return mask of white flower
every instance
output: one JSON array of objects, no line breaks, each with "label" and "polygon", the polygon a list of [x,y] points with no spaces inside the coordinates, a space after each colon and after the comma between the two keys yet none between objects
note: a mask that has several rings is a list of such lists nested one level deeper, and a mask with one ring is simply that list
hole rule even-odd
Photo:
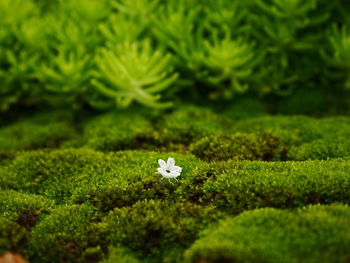
[{"label": "white flower", "polygon": [[164,178],[170,179],[172,178],[176,179],[176,177],[180,176],[180,174],[182,170],[182,168],[178,166],[175,166],[175,161],[172,157],[168,158],[167,163],[164,160],[160,159],[158,161],[160,168],[157,168],[157,173],[161,174]]}]

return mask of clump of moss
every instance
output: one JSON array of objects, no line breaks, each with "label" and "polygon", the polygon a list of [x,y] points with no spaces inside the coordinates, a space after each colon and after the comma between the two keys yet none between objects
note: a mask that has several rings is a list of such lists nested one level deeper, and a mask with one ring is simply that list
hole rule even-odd
[{"label": "clump of moss", "polygon": [[232,125],[231,121],[213,113],[209,109],[186,106],[183,106],[176,110],[172,113],[167,115],[163,120],[158,123],[157,130],[154,134],[154,140],[158,142],[162,145],[172,143],[182,144],[186,146],[193,141],[200,139],[204,137],[225,134],[229,128],[230,130]]},{"label": "clump of moss", "polygon": [[113,151],[134,148],[139,148],[137,144],[154,131],[151,124],[143,115],[131,112],[115,111],[94,118],[85,125],[84,130],[84,135],[85,147],[97,150],[106,151]]},{"label": "clump of moss", "polygon": [[108,253],[108,257],[100,263],[140,263],[141,261],[134,256],[128,249],[120,247],[110,247]]},{"label": "clump of moss", "polygon": [[228,159],[243,160],[263,160],[268,161],[281,160],[285,159],[286,153],[286,147],[278,137],[271,134],[263,133],[252,133],[250,134],[238,133],[233,135],[226,135],[206,137],[198,141],[190,146],[190,150],[193,154],[202,159],[207,161],[230,160]]},{"label": "clump of moss", "polygon": [[0,164],[5,161],[8,161],[14,159],[18,153],[17,152],[9,151],[1,151],[0,149]]},{"label": "clump of moss", "polygon": [[283,142],[290,146],[296,146],[313,141],[313,140],[326,139],[330,137],[337,138],[348,136],[348,131],[350,128],[350,119],[343,117],[336,117],[321,119],[317,119],[304,116],[266,116],[264,117],[256,118],[239,121],[233,129],[237,132],[246,132],[250,133],[255,132],[262,132],[271,133],[281,138]]},{"label": "clump of moss", "polygon": [[184,167],[181,179],[192,173],[195,173],[196,169],[204,164],[192,155],[175,153],[162,153],[135,151],[126,151],[114,153],[104,153],[86,149],[65,149],[50,151],[38,151],[23,153],[14,160],[0,167],[0,186],[41,195],[49,199],[55,200],[57,204],[68,203],[80,203],[89,202],[105,211],[117,207],[130,206],[139,200],[150,199],[167,199],[173,191],[170,184],[160,175],[155,174],[158,164],[158,159],[166,159],[171,156],[175,158],[179,166]]},{"label": "clump of moss", "polygon": [[29,239],[29,235],[25,228],[10,220],[4,217],[0,216],[0,255],[7,251],[21,252],[23,251],[25,246]]},{"label": "clump of moss", "polygon": [[127,247],[140,256],[145,257],[151,257],[153,262],[178,262],[181,258],[183,249],[189,246],[197,237],[197,233],[210,223],[217,219],[218,215],[212,207],[203,207],[187,203],[173,203],[154,201],[153,200],[140,202],[131,207],[127,207],[111,211],[101,224],[102,235],[107,237],[108,242],[112,245],[117,246],[119,245]]},{"label": "clump of moss", "polygon": [[332,206],[313,206],[298,210],[294,212],[269,208],[246,212],[236,217],[225,220],[221,224],[217,229],[208,231],[204,237],[196,241],[192,247],[185,254],[186,262],[206,262],[210,263],[219,262],[302,262],[331,262],[344,263],[349,261],[350,237],[350,210],[349,206],[336,205]]},{"label": "clump of moss", "polygon": [[153,175],[151,179],[149,175],[147,178],[141,178],[138,180],[135,178],[122,178],[114,179],[105,184],[97,186],[90,185],[90,187],[80,188],[73,195],[71,200],[75,203],[83,203],[87,201],[102,211],[106,212],[114,209],[115,208],[119,208],[131,206],[141,200],[173,200],[174,185],[172,185],[167,181]]},{"label": "clump of moss", "polygon": [[53,201],[45,199],[44,197],[38,195],[22,193],[16,191],[10,190],[0,190],[0,215],[17,222],[19,225],[23,226],[27,229],[29,229],[35,225],[38,218],[40,214],[47,211],[54,206]]},{"label": "clump of moss", "polygon": [[[349,159],[336,159],[327,161],[285,162],[268,163],[264,162],[234,161],[207,163],[196,159],[193,155],[187,154],[143,152],[139,151],[127,151],[106,154],[84,149],[71,149],[69,150],[42,151],[23,153],[14,160],[0,167],[1,172],[0,187],[38,194],[53,200],[58,204],[71,203],[81,204],[88,202],[102,211],[106,212],[112,209],[131,206],[139,201],[147,199],[160,200],[189,201],[196,203],[209,203],[231,211],[238,212],[253,208],[270,206],[277,207],[298,207],[306,204],[323,203],[330,203],[336,201],[345,201],[350,199],[349,193],[345,189],[350,186],[350,180],[347,173],[350,167]],[[171,156],[175,158],[179,166],[183,167],[183,171],[180,177],[180,181],[175,188],[159,175],[155,174],[158,159],[166,159]]]},{"label": "clump of moss", "polygon": [[30,152],[22,154],[14,160],[1,168],[2,177],[0,181],[0,186],[17,190],[20,190],[42,195],[50,199],[55,199],[58,203],[62,202],[70,196],[72,191],[79,185],[85,181],[86,182],[94,177],[96,181],[102,176],[102,181],[104,178],[103,174],[107,170],[112,168],[112,165],[106,167],[110,162],[110,157],[101,153],[90,150],[83,150],[67,149],[69,150],[41,151]]},{"label": "clump of moss", "polygon": [[[309,204],[329,204],[335,202],[340,202],[349,203],[350,197],[350,178],[348,174],[350,167],[350,163],[349,159],[334,159],[326,161],[284,162],[234,161],[221,162],[211,163],[212,168],[199,174],[184,179],[176,190],[175,194],[179,195],[185,201],[193,201],[202,204],[211,204],[230,213],[239,213],[246,210],[264,207],[287,208],[300,207]],[[199,184],[199,188],[194,187]]]},{"label": "clump of moss", "polygon": [[349,136],[345,137],[334,137],[316,140],[312,141],[313,142],[306,143],[296,147],[291,147],[291,148],[288,154],[288,159],[301,161],[306,160],[327,159],[331,158],[346,157],[350,156],[350,149]]},{"label": "clump of moss", "polygon": [[141,200],[176,200],[177,195],[174,195],[176,188],[160,175],[155,173],[158,166],[158,159],[166,159],[171,156],[176,159],[176,164],[184,168],[179,179],[180,183],[185,178],[196,174],[207,165],[190,154],[168,153],[167,154],[161,153],[134,151],[125,151],[113,154],[113,163],[115,167],[110,176],[107,174],[101,174],[100,176],[105,178],[105,182],[101,180],[94,182],[93,176],[86,184],[81,184],[75,188],[71,198],[72,203],[83,203],[88,202],[102,211],[106,211],[127,206],[131,206]]},{"label": "clump of moss", "polygon": [[319,138],[320,134],[319,130],[319,126],[316,119],[310,117],[302,116],[263,116],[265,117],[253,118],[239,121],[235,126],[234,129],[237,132],[251,133],[256,132],[261,132],[270,133],[274,134],[282,139],[285,144],[290,145],[299,145],[304,142]]},{"label": "clump of moss", "polygon": [[[94,263],[101,262],[102,259],[106,257],[105,256],[103,249],[98,245],[96,246],[87,247],[84,251],[81,256],[77,261],[87,263]],[[93,235],[96,233],[91,233],[88,235]]]},{"label": "clump of moss", "polygon": [[54,263],[73,262],[82,262],[81,259],[85,251],[90,245],[89,241],[93,237],[93,233],[89,233],[89,228],[93,221],[96,220],[96,212],[91,207],[84,205],[75,205],[71,206],[62,206],[57,208],[49,215],[43,218],[36,226],[32,228],[32,240],[28,248],[29,257],[31,262],[50,262]]},{"label": "clump of moss", "polygon": [[36,123],[29,120],[24,120],[4,127],[0,129],[0,151],[10,151],[31,150],[41,148],[58,148],[61,143],[69,138],[74,135],[74,129],[70,125],[65,122],[53,122],[45,124]]}]

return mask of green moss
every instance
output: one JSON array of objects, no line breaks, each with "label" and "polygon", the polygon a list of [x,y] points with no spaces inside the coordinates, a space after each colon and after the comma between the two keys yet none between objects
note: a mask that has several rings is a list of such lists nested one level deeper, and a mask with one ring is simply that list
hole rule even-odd
[{"label": "green moss", "polygon": [[153,200],[140,202],[131,207],[116,209],[110,212],[109,214],[101,224],[102,234],[106,236],[108,241],[115,246],[119,245],[127,247],[141,256],[151,257],[153,262],[180,262],[183,249],[189,246],[196,238],[198,232],[211,222],[215,221],[219,215],[210,207],[206,208],[191,204],[181,203],[173,203],[154,201]]},{"label": "green moss", "polygon": [[[103,174],[99,177],[105,177],[104,181],[94,181],[93,177],[89,179],[86,184],[82,184],[76,187],[71,198],[72,202],[77,203],[81,203],[88,202],[100,209],[102,211],[108,211],[114,208],[120,208],[126,206],[130,206],[141,200],[176,200],[177,196],[174,193],[176,189],[176,185],[179,185],[184,178],[196,175],[202,169],[208,165],[203,162],[198,160],[191,154],[167,153],[159,153],[132,151],[126,151],[113,154],[115,169],[110,175]],[[174,186],[160,175],[155,173],[159,167],[158,162],[159,159],[167,160],[168,156],[176,159],[176,164],[184,168],[179,178],[180,182]]]},{"label": "green moss", "polygon": [[350,129],[350,119],[345,117],[335,117],[322,119],[318,119],[302,116],[268,116],[257,118],[239,121],[235,126],[233,130],[240,132],[265,132],[274,134],[282,139],[283,142],[290,146],[296,146],[313,141],[313,140],[326,139],[330,137],[336,138],[348,136],[348,132]]},{"label": "green moss", "polygon": [[[104,252],[103,252],[102,248],[98,245],[96,246],[94,246],[86,248],[79,259],[76,261],[84,262],[88,263],[101,262],[102,259],[105,258]],[[90,233],[89,235],[94,235],[94,233]]]},{"label": "green moss", "polygon": [[201,203],[210,203],[232,213],[238,213],[248,209],[252,209],[264,207],[272,207],[281,208],[300,207],[309,204],[315,204],[319,203],[328,204],[335,202],[340,202],[349,203],[350,197],[350,178],[349,174],[350,164],[350,159],[336,159],[325,161],[285,162],[255,162],[245,161],[239,162],[231,161],[219,163],[213,163],[212,168],[201,174],[191,177],[186,178],[179,186],[176,190],[176,194],[182,196],[184,200],[195,201]]},{"label": "green moss", "polygon": [[157,126],[157,131],[154,135],[154,140],[159,142],[161,144],[177,143],[187,145],[191,142],[207,136],[220,135],[225,134],[232,125],[231,121],[213,113],[209,109],[187,106],[183,106],[164,117],[164,120],[160,121]]},{"label": "green moss", "polygon": [[29,235],[25,228],[11,221],[4,217],[0,216],[0,255],[5,252],[11,250],[9,251],[21,252],[24,248],[29,239]]},{"label": "green moss", "polygon": [[148,177],[137,180],[136,177],[132,178],[120,178],[109,181],[108,184],[98,185],[99,186],[90,185],[87,187],[81,188],[76,191],[72,197],[72,201],[75,203],[83,203],[87,201],[102,211],[106,212],[115,208],[119,208],[132,205],[141,200],[149,199],[150,200],[154,199],[157,200],[174,200],[173,192],[175,187],[167,181],[153,175],[152,176],[153,178]]},{"label": "green moss", "polygon": [[18,121],[7,125],[0,128],[0,151],[4,153],[8,152],[7,156],[11,157],[11,152],[25,150],[30,150],[42,148],[58,148],[62,142],[72,137],[76,133],[71,123],[72,119],[72,114],[61,111],[50,111],[52,112],[39,114]]},{"label": "green moss", "polygon": [[112,151],[130,148],[138,148],[138,146],[149,134],[153,132],[152,125],[145,117],[140,114],[122,111],[115,111],[96,117],[87,123],[84,128],[84,135],[85,147],[97,150],[106,151]]},{"label": "green moss", "polygon": [[349,136],[345,137],[334,137],[317,140],[311,141],[313,142],[303,144],[300,146],[291,148],[288,154],[288,159],[301,161],[306,160],[327,159],[331,158],[344,157],[350,156],[350,140]]},{"label": "green moss", "polygon": [[190,150],[193,154],[202,159],[207,161],[216,160],[226,160],[230,159],[241,160],[263,160],[268,161],[285,159],[286,152],[286,148],[278,137],[271,134],[261,133],[255,133],[249,134],[237,133],[233,135],[227,135],[206,137],[198,141],[190,146]]},{"label": "green moss", "polygon": [[18,192],[11,190],[0,190],[0,215],[10,219],[14,221],[28,229],[35,225],[39,215],[44,212],[48,211],[53,206],[53,202],[44,198],[44,197],[32,194],[27,194]]},{"label": "green moss", "polygon": [[269,208],[246,212],[235,218],[231,218],[223,221],[217,229],[208,231],[204,237],[195,242],[193,246],[186,252],[186,262],[206,262],[210,263],[223,262],[287,262],[305,262],[309,263],[324,262],[349,262],[350,236],[350,208],[347,206],[335,205],[333,206],[313,206],[298,210],[294,212],[273,209]]},{"label": "green moss", "polygon": [[11,160],[15,158],[18,153],[17,152],[9,151],[1,151],[0,149],[0,165],[5,161]]},{"label": "green moss", "polygon": [[[348,146],[350,119],[343,117],[319,119],[304,117],[265,117],[241,120],[233,122],[204,109],[185,106],[169,114],[159,115],[155,118],[134,112],[126,115],[116,112],[96,117],[85,125],[80,140],[69,136],[63,143],[65,148],[67,140],[78,149],[51,149],[29,151],[0,150],[0,223],[4,222],[4,238],[0,237],[3,250],[19,251],[33,262],[131,262],[183,262],[183,253],[197,238],[199,232],[220,218],[222,213],[235,215],[248,210],[267,207],[282,208],[296,208],[311,204],[331,204],[335,202],[350,204],[350,163]],[[158,159],[166,159],[172,156],[183,169],[178,183],[172,184],[157,173]],[[65,120],[57,116],[47,123],[47,117],[39,116],[23,123],[29,122],[40,127],[54,123],[71,123],[72,119]],[[255,250],[243,246],[236,249],[244,260],[252,259],[247,254]],[[216,246],[219,256],[229,251],[231,243],[222,242]],[[129,150],[128,149],[161,149],[167,152]],[[295,160],[310,160],[299,162],[276,162],[287,158]],[[26,229],[33,235],[31,242]],[[168,152],[175,147],[180,152]],[[60,141],[55,147],[63,147]],[[258,262],[260,258],[251,257]],[[156,120],[152,127],[151,120]],[[328,159],[338,157],[343,159]]]},{"label": "green moss", "polygon": [[204,164],[191,155],[187,154],[143,152],[139,151],[128,151],[106,154],[84,149],[66,149],[64,150],[25,152],[11,162],[1,167],[0,187],[24,191],[42,195],[59,203],[82,203],[88,201],[104,210],[130,205],[145,198],[154,199],[167,199],[173,190],[167,180],[162,179],[161,175],[155,173],[158,167],[158,159],[175,158],[177,164],[184,168],[181,178],[195,172],[198,167]]},{"label": "green moss", "polygon": [[[41,195],[58,203],[75,203],[80,204],[88,202],[103,211],[129,206],[146,199],[161,200],[186,201],[205,203],[210,203],[233,212],[240,212],[246,209],[269,206],[278,207],[294,207],[316,203],[327,203],[350,200],[350,179],[348,175],[350,164],[348,159],[337,159],[325,161],[290,162],[251,162],[247,161],[239,162],[235,161],[207,163],[198,160],[190,154],[162,153],[131,151],[105,154],[88,150],[69,149],[69,150],[42,151],[23,153],[13,161],[0,167],[1,173],[0,186]],[[173,156],[179,166],[184,167],[179,182],[175,186],[171,184],[160,175],[155,173],[158,166],[158,159],[166,159]]]},{"label": "green moss", "polygon": [[109,249],[109,254],[107,258],[100,263],[137,263],[142,262],[133,256],[131,252],[124,248],[118,247],[112,247],[110,248]]},{"label": "green moss", "polygon": [[[92,120],[85,126],[83,138],[81,144],[85,141],[85,147],[106,151],[136,148],[186,151],[189,144],[202,140],[203,146],[209,143],[209,139],[205,140],[205,137],[219,136],[227,141],[227,134],[242,133],[255,133],[258,138],[262,134],[272,134],[290,148],[295,148],[302,146],[302,150],[295,149],[294,152],[305,152],[298,154],[303,156],[290,155],[290,159],[300,160],[305,159],[323,159],[317,156],[317,145],[309,150],[303,148],[311,148],[305,144],[320,140],[319,144],[328,144],[330,140],[348,138],[347,132],[350,128],[350,118],[340,117],[319,119],[301,116],[292,116],[286,117],[280,116],[272,117],[268,116],[257,118],[241,120],[234,123],[227,118],[219,116],[204,108],[184,106],[162,117],[153,129],[149,120],[141,114],[132,112],[126,115],[121,112],[115,112],[100,116]],[[242,138],[238,138],[238,143],[245,144],[248,140],[255,150],[254,142],[263,144],[271,142],[266,135],[262,141],[251,136],[242,142]],[[344,157],[347,152],[337,152],[337,146],[332,146],[329,153],[335,157]],[[241,157],[249,159],[263,159],[258,152],[256,157]],[[225,156],[219,156],[212,159],[226,159],[231,157]],[[217,148],[217,143],[215,138],[211,143],[213,147]],[[327,155],[327,150],[323,150],[323,156]],[[307,150],[311,154],[306,154]]]},{"label": "green moss", "polygon": [[105,171],[110,169],[114,166],[107,166],[110,162],[109,156],[90,150],[72,150],[38,151],[25,153],[16,158],[13,162],[1,167],[2,178],[0,182],[4,188],[5,187],[17,190],[21,190],[42,195],[51,199],[61,202],[67,198],[71,193],[73,189],[85,181],[86,183],[93,176],[97,179],[105,173]]},{"label": "green moss", "polygon": [[96,213],[91,207],[83,205],[75,205],[71,206],[62,206],[53,210],[51,214],[43,218],[36,226],[32,228],[32,240],[29,246],[28,253],[29,253],[31,262],[50,262],[54,263],[59,262],[81,262],[84,252],[90,245],[89,240],[94,237],[94,233],[89,233],[89,228],[91,224],[95,219]]},{"label": "green moss", "polygon": [[300,116],[290,116],[286,117],[282,116],[264,116],[266,117],[254,118],[240,121],[235,125],[234,130],[238,132],[244,132],[248,133],[257,132],[263,132],[270,133],[274,134],[282,139],[286,143],[289,145],[297,145],[302,143],[308,141],[319,138],[322,133],[318,124],[316,120],[310,117]]},{"label": "green moss", "polygon": [[290,150],[288,155],[288,159],[293,160],[304,160],[323,159],[349,156],[350,149],[348,141],[350,140],[348,132],[350,129],[350,119],[345,117],[336,117],[320,119],[298,116],[284,117],[281,116],[277,117],[265,117],[240,121],[235,127],[235,131],[246,132],[259,132],[272,133],[277,136],[288,146]]}]

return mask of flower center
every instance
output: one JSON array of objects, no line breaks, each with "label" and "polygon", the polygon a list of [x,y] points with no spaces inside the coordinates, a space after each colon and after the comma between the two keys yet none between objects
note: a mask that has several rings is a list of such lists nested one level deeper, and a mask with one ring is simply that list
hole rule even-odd
[{"label": "flower center", "polygon": [[169,170],[171,169],[169,169],[164,170],[168,173],[172,172]]}]

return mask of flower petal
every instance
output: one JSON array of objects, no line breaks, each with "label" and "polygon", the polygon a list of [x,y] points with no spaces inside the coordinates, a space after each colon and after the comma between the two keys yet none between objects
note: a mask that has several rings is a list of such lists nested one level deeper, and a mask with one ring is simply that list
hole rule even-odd
[{"label": "flower petal", "polygon": [[182,172],[182,168],[178,166],[173,166],[172,171],[175,171],[181,173]]},{"label": "flower petal", "polygon": [[166,169],[167,164],[166,164],[164,160],[160,159],[159,158],[158,163],[162,169]]},{"label": "flower petal", "polygon": [[173,178],[171,173],[169,173],[165,171],[162,173],[162,175],[163,177],[168,178]]},{"label": "flower petal", "polygon": [[173,158],[169,157],[167,161],[167,169],[172,170],[172,169],[175,164],[175,160]]},{"label": "flower petal", "polygon": [[175,178],[181,175],[179,174],[181,173],[174,171],[172,171],[170,174],[170,178]]},{"label": "flower petal", "polygon": [[157,168],[158,173],[162,175],[167,172],[162,168]]}]

